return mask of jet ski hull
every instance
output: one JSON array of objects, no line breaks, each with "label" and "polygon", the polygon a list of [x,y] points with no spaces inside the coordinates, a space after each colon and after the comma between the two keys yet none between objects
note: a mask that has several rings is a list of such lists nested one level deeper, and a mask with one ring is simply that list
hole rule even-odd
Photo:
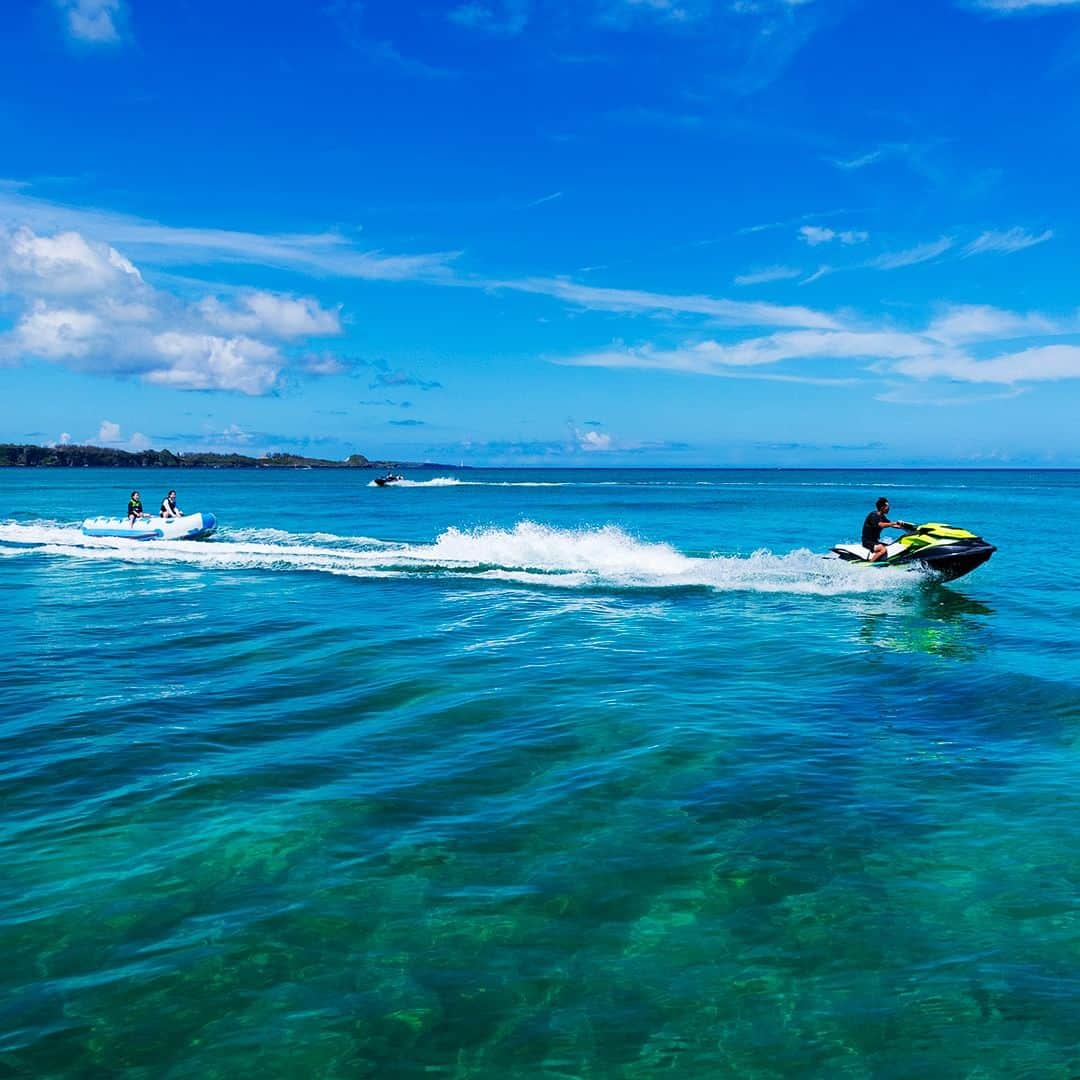
[{"label": "jet ski hull", "polygon": [[88,536],[118,538],[137,540],[192,540],[203,539],[211,535],[217,528],[216,515],[208,513],[187,514],[177,518],[141,518],[133,524],[126,518],[91,518],[84,521],[82,527],[83,534]]},{"label": "jet ski hull", "polygon": [[955,527],[938,523],[930,523],[918,527],[895,543],[887,547],[885,556],[875,562],[869,559],[870,552],[863,546],[854,544],[838,545],[831,550],[842,559],[855,565],[877,568],[894,567],[931,570],[943,580],[954,580],[969,573],[990,559],[997,549],[977,535]]}]

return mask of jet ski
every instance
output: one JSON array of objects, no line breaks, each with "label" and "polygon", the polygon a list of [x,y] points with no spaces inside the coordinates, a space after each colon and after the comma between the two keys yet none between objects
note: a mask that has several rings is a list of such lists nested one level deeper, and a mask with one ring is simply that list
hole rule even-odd
[{"label": "jet ski", "polygon": [[108,518],[102,517],[86,519],[82,526],[82,533],[87,536],[147,540],[192,540],[203,539],[211,535],[218,528],[214,513],[200,512],[169,518],[142,516],[133,523],[127,518]]},{"label": "jet ski", "polygon": [[970,572],[988,560],[997,549],[974,533],[948,524],[932,522],[916,526],[886,548],[886,554],[876,561],[869,561],[871,552],[860,544],[841,544],[830,549],[842,559],[861,566],[882,567],[928,568],[945,580],[953,580]]},{"label": "jet ski", "polygon": [[404,480],[403,476],[399,474],[388,473],[386,476],[375,478],[374,483],[378,486],[382,487]]}]

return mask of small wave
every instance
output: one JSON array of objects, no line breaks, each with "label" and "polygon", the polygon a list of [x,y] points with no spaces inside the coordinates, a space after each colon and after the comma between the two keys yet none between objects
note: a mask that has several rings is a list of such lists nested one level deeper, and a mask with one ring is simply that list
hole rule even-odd
[{"label": "small wave", "polygon": [[207,569],[254,569],[268,571],[310,571],[364,578],[456,577],[570,589],[589,587],[628,589],[705,588],[710,590],[832,595],[874,592],[910,587],[922,576],[887,567],[870,572],[802,548],[782,555],[763,548],[750,555],[688,556],[669,544],[640,540],[614,525],[588,529],[560,529],[524,520],[511,528],[447,529],[429,545],[321,534],[305,537],[276,530],[239,530],[216,541],[136,541],[85,537],[77,526],[54,524],[0,524],[0,549],[93,561],[194,565]]}]

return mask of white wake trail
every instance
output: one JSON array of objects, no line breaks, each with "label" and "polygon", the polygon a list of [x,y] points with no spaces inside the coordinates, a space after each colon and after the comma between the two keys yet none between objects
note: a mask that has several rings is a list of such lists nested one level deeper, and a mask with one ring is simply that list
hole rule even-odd
[{"label": "white wake trail", "polygon": [[140,541],[84,537],[77,526],[48,523],[0,523],[0,549],[4,554],[32,552],[87,561],[196,565],[208,569],[234,569],[312,571],[355,577],[404,578],[433,575],[570,589],[591,588],[705,588],[718,591],[835,595],[907,589],[918,582],[920,575],[890,568],[866,570],[802,549],[779,555],[763,549],[748,555],[688,556],[669,544],[640,540],[615,525],[584,529],[562,529],[523,520],[511,528],[447,529],[431,543],[410,543],[324,533],[295,534],[275,529],[225,530],[211,541]]}]

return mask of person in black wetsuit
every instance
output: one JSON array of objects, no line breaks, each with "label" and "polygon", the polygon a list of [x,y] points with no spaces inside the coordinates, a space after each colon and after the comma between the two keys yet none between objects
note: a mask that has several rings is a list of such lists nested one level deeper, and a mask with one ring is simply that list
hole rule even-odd
[{"label": "person in black wetsuit", "polygon": [[163,518],[170,518],[183,516],[183,512],[176,505],[176,494],[175,490],[170,490],[167,495],[162,501],[160,508],[160,516]]},{"label": "person in black wetsuit", "polygon": [[869,513],[864,521],[862,529],[861,543],[869,552],[869,561],[876,561],[885,555],[887,549],[885,544],[881,542],[881,531],[886,528],[894,528],[909,531],[915,527],[909,523],[901,521],[889,521],[888,516],[890,505],[888,498],[881,497],[876,500],[876,510]]},{"label": "person in black wetsuit", "polygon": [[136,521],[145,514],[138,490],[132,492],[127,508],[127,514],[129,521],[129,525],[133,527]]}]

